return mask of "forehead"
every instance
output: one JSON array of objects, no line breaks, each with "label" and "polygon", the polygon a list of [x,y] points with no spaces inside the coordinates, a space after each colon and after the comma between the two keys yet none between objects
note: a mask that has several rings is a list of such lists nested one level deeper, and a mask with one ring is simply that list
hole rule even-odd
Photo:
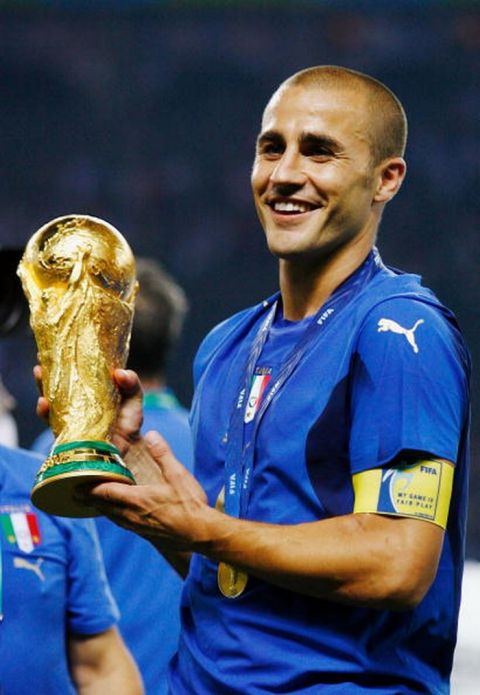
[{"label": "forehead", "polygon": [[276,91],[267,105],[262,118],[262,132],[275,130],[285,138],[295,137],[306,132],[328,135],[347,143],[368,143],[367,133],[368,125],[368,100],[362,90],[314,86],[310,87],[296,86],[286,86]]}]

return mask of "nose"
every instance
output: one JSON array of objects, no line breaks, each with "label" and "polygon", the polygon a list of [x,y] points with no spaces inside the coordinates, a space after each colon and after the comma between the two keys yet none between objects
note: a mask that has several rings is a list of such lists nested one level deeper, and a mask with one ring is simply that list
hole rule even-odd
[{"label": "nose", "polygon": [[299,152],[287,149],[283,153],[281,157],[277,162],[270,176],[271,183],[275,186],[291,186],[300,187],[306,182],[306,176],[302,167],[302,158]]}]

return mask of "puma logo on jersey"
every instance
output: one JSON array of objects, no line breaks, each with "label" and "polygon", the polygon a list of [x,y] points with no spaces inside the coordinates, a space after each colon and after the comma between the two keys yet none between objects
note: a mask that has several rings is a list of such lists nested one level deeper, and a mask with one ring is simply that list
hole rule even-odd
[{"label": "puma logo on jersey", "polygon": [[389,331],[397,334],[404,335],[407,341],[415,353],[419,353],[419,349],[416,342],[414,333],[420,325],[424,323],[423,319],[417,320],[412,328],[408,329],[403,327],[393,320],[385,318],[381,318],[378,322],[378,332],[385,332]]},{"label": "puma logo on jersey", "polygon": [[29,570],[34,572],[42,582],[45,581],[45,577],[41,569],[41,566],[44,560],[43,558],[39,558],[34,562],[21,557],[14,557],[14,567]]}]

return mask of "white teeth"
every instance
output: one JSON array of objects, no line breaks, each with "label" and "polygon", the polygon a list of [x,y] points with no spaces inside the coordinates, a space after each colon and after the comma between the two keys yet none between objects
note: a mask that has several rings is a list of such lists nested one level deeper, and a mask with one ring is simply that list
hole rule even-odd
[{"label": "white teeth", "polygon": [[278,201],[273,204],[273,210],[280,212],[287,212],[302,213],[306,212],[310,210],[310,206],[306,204],[301,203],[297,202],[289,202]]}]

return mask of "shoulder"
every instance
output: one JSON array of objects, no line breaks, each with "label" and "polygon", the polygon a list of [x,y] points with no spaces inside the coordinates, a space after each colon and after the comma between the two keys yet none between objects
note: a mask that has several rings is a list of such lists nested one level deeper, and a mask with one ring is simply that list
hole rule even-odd
[{"label": "shoulder", "polygon": [[244,322],[255,311],[256,307],[249,307],[233,315],[216,325],[206,336],[201,343],[197,354],[207,354],[213,351],[220,342],[234,330]]},{"label": "shoulder", "polygon": [[194,360],[194,382],[196,384],[206,366],[217,351],[222,345],[238,331],[241,332],[244,327],[249,325],[270,302],[270,300],[258,304],[240,311],[215,326],[207,335],[203,340],[200,345]]},{"label": "shoulder", "polygon": [[36,474],[43,461],[43,457],[36,453],[19,448],[11,448],[0,444],[0,466],[7,481],[11,481],[12,485],[19,489],[25,489],[30,491],[32,485]]},{"label": "shoulder", "polygon": [[432,293],[422,293],[400,294],[386,297],[375,303],[364,316],[359,330],[358,343],[360,347],[375,349],[376,345],[381,349],[390,344],[401,345],[405,348],[409,347],[415,354],[419,354],[422,347],[425,349],[442,347],[453,351],[467,364],[469,360],[467,350],[457,322],[452,312],[440,303]]},{"label": "shoulder", "polygon": [[394,398],[416,412],[422,402],[428,402],[432,412],[443,402],[446,412],[466,413],[470,391],[470,356],[454,315],[439,302],[429,298],[399,296],[387,298],[378,303],[365,315],[355,340],[353,367],[357,393],[371,394],[375,390],[385,399]]}]

